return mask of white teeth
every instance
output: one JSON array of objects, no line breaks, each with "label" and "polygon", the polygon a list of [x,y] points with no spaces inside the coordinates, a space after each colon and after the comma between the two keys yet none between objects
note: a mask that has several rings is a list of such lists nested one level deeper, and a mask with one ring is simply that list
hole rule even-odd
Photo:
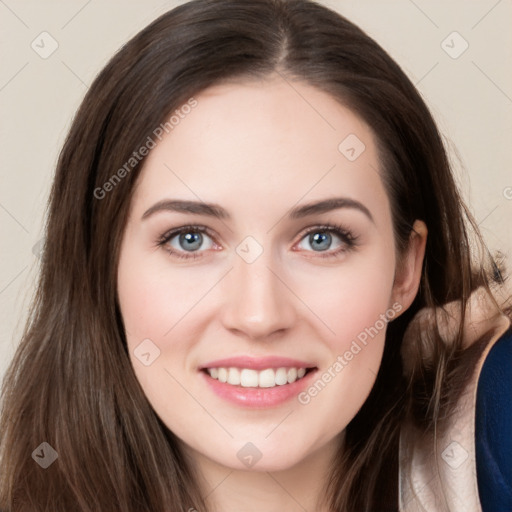
[{"label": "white teeth", "polygon": [[267,388],[269,387],[273,387],[276,385],[275,380],[275,373],[273,369],[267,369],[260,372],[258,381],[259,387]]},{"label": "white teeth", "polygon": [[218,371],[218,379],[219,381],[224,383],[227,382],[227,372],[226,368],[219,368]]},{"label": "white teeth", "polygon": [[240,373],[240,383],[242,387],[258,387],[258,373],[256,370],[248,369],[243,369]]},{"label": "white teeth", "polygon": [[229,367],[228,372],[227,382],[232,385],[238,385],[241,383],[241,379],[240,372],[235,368],[230,368]]},{"label": "white teeth", "polygon": [[287,384],[287,372],[286,368],[279,368],[276,372],[275,377],[275,381],[277,385],[282,385]]},{"label": "white teeth", "polygon": [[288,368],[282,367],[275,370],[271,368],[260,371],[249,369],[240,369],[233,367],[228,368],[223,367],[219,368],[212,368],[206,369],[211,377],[225,383],[232,385],[246,387],[253,387],[268,388],[290,384],[305,376],[306,372],[306,368]]},{"label": "white teeth", "polygon": [[297,378],[297,369],[295,368],[291,368],[288,370],[287,377],[288,383],[294,383]]}]

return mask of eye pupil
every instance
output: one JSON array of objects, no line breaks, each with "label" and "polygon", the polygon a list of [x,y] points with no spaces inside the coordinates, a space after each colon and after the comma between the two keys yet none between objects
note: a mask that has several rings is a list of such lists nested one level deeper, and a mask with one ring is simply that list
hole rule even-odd
[{"label": "eye pupil", "polygon": [[201,233],[193,232],[190,232],[179,235],[179,242],[181,247],[186,250],[189,251],[195,250],[200,248],[202,244],[202,240],[203,238]]},{"label": "eye pupil", "polygon": [[329,248],[331,241],[332,236],[330,234],[323,232],[318,232],[310,235],[310,243],[313,248],[317,248],[320,250],[325,250]]}]

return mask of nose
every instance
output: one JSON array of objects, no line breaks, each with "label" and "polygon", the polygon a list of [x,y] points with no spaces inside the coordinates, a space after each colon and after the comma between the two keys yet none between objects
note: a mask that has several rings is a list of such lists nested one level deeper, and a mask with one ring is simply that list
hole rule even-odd
[{"label": "nose", "polygon": [[255,262],[248,263],[236,255],[233,269],[226,278],[225,300],[222,306],[221,320],[225,328],[239,335],[243,335],[253,340],[264,340],[279,332],[282,333],[291,328],[297,320],[295,298],[286,284],[286,278],[272,262],[268,254],[264,252]]}]

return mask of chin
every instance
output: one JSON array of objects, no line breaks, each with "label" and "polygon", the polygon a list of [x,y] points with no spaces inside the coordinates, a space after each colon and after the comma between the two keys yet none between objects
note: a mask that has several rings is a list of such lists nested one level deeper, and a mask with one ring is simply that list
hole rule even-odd
[{"label": "chin", "polygon": [[228,443],[223,443],[218,446],[218,451],[212,452],[210,447],[207,453],[202,451],[204,456],[218,464],[234,470],[242,470],[254,472],[273,472],[291,469],[309,456],[315,449],[312,442],[311,449],[305,450],[307,444],[301,439],[293,440],[277,436],[271,440],[263,437],[258,440],[253,437],[253,440],[232,440]]}]

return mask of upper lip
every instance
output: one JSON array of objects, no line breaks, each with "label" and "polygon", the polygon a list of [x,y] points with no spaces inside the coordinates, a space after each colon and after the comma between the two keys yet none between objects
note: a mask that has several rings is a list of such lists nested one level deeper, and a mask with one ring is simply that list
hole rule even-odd
[{"label": "upper lip", "polygon": [[238,357],[233,357],[215,360],[200,366],[199,369],[201,370],[209,368],[218,368],[222,367],[227,368],[231,367],[244,368],[258,370],[262,370],[270,368],[292,367],[299,368],[312,368],[316,367],[313,363],[302,361],[295,359],[284,357],[268,356],[264,357],[236,356]]}]

